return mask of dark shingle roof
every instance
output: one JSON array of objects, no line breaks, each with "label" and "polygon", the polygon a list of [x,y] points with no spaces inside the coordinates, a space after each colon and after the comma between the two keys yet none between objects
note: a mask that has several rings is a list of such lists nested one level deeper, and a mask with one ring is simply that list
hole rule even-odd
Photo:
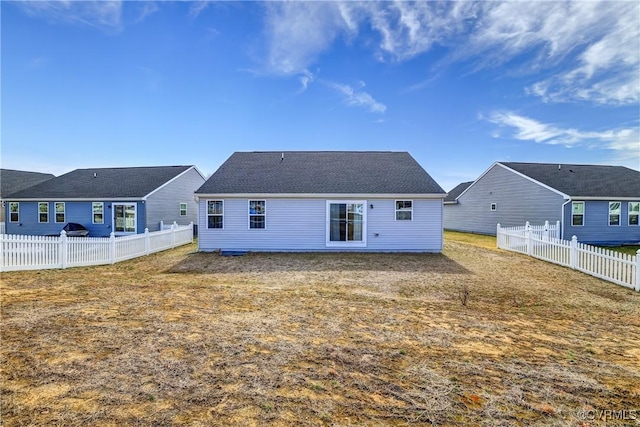
[{"label": "dark shingle roof", "polygon": [[158,166],[152,167],[97,168],[78,169],[24,190],[11,194],[9,198],[18,199],[97,199],[120,198],[142,198],[175,177],[193,166]]},{"label": "dark shingle roof", "polygon": [[236,152],[218,169],[196,193],[201,194],[236,194],[240,193],[281,194],[433,194],[445,194],[443,190],[413,158],[408,152],[343,152],[289,151],[285,152]]},{"label": "dark shingle roof", "polygon": [[640,197],[640,172],[623,166],[589,165],[507,162],[499,162],[503,165],[565,194],[572,197]]},{"label": "dark shingle roof", "polygon": [[447,196],[444,200],[444,202],[454,202],[458,196],[470,186],[474,181],[470,181],[468,182],[464,182],[459,184],[450,191],[449,192]]},{"label": "dark shingle roof", "polygon": [[5,169],[0,169],[0,197],[4,199],[10,194],[27,188],[51,179],[55,177],[53,174]]}]

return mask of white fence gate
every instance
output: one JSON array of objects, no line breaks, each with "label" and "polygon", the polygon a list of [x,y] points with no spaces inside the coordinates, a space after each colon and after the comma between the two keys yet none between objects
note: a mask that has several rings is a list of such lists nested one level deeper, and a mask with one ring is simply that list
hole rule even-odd
[{"label": "white fence gate", "polygon": [[500,224],[497,225],[497,244],[498,248],[521,253],[540,259],[568,267],[614,283],[640,291],[640,249],[635,256],[607,249],[579,243],[574,235],[571,241],[551,237],[538,230],[534,231],[528,224],[523,227],[516,227],[502,228]]},{"label": "white fence gate", "polygon": [[67,237],[63,230],[60,236],[50,237],[46,236],[0,235],[0,271],[8,271],[62,268],[109,264],[146,255],[193,242],[193,224],[185,226],[179,226],[174,223],[170,229],[150,233],[146,228],[144,234],[116,237],[112,232],[109,238],[79,237]]}]

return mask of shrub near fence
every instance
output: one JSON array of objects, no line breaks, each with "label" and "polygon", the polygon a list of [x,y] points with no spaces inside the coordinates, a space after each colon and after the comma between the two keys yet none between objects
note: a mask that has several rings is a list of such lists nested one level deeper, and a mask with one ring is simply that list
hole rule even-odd
[{"label": "shrub near fence", "polygon": [[502,228],[500,224],[497,225],[497,246],[502,249],[517,252],[571,268],[614,283],[640,291],[640,249],[635,256],[607,249],[584,244],[578,242],[575,235],[570,241],[553,238],[537,231],[533,231],[528,224],[523,227]]},{"label": "shrub near fence", "polygon": [[116,237],[112,232],[109,238],[77,237],[67,237],[64,231],[58,236],[51,237],[45,236],[0,235],[0,271],[8,271],[62,268],[109,264],[146,255],[193,242],[193,224],[185,226],[179,226],[175,223],[170,229],[150,233],[146,228],[144,234]]}]

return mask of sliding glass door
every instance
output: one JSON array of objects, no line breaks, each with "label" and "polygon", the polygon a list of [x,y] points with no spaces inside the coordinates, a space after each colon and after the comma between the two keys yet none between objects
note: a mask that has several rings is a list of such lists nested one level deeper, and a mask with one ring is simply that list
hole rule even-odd
[{"label": "sliding glass door", "polygon": [[327,204],[328,227],[327,238],[327,246],[354,246],[361,247],[366,246],[366,218],[365,202],[352,202],[330,201]]},{"label": "sliding glass door", "polygon": [[115,233],[136,233],[136,204],[113,204],[113,211],[114,219],[113,217],[114,229],[113,227]]}]

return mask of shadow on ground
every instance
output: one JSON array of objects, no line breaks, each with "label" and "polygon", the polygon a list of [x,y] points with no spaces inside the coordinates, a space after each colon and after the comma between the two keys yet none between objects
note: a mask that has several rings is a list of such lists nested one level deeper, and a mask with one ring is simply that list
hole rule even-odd
[{"label": "shadow on ground", "polygon": [[227,273],[239,273],[309,271],[364,271],[433,273],[450,274],[469,274],[468,270],[444,254],[350,253],[250,253],[240,256],[223,256],[218,253],[192,253],[179,263],[167,270],[168,273],[192,273],[196,274]]}]

